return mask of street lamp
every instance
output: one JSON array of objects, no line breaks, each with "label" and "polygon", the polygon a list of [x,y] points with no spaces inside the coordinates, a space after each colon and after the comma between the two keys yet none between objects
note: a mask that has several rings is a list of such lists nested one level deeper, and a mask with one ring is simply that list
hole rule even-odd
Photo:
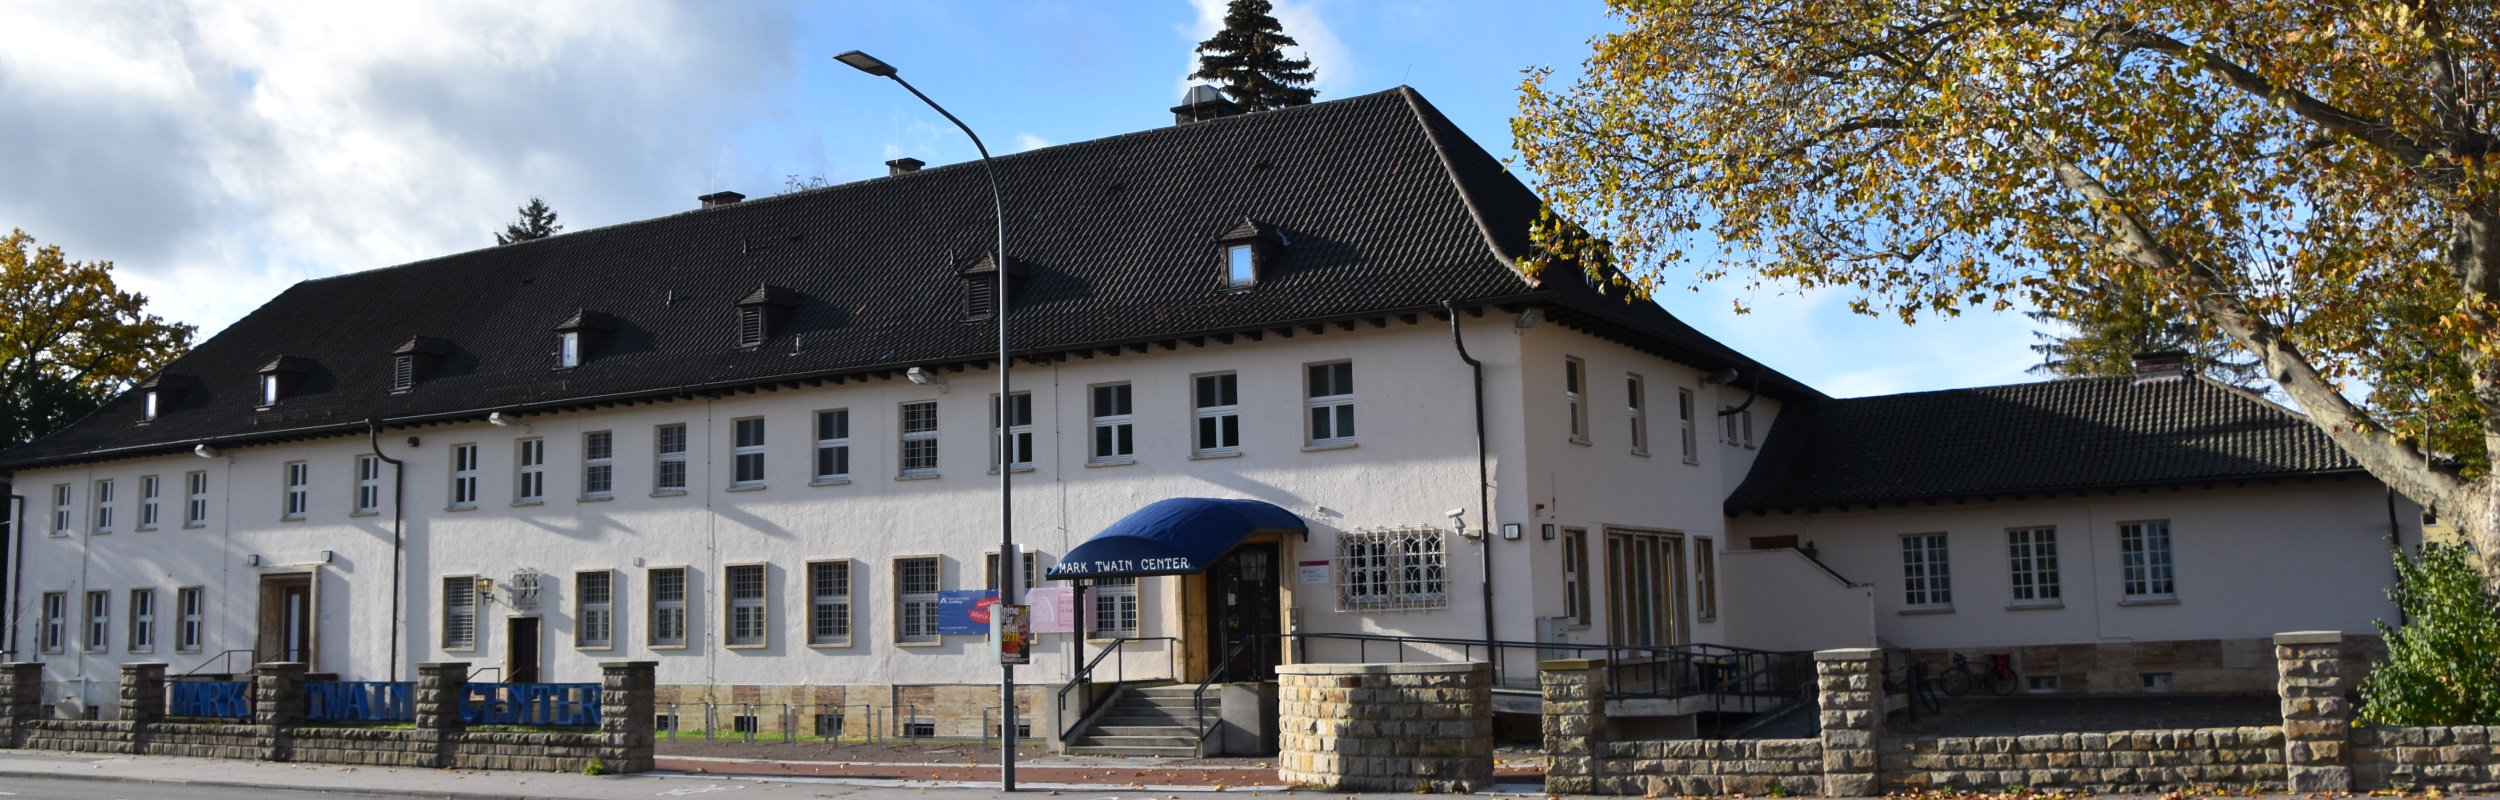
[{"label": "street lamp", "polygon": [[[836,55],[834,59],[870,75],[892,79],[951,122],[969,137],[978,151],[992,190],[998,238],[993,256],[996,301],[998,390],[997,400],[1001,545],[997,572],[999,587],[998,607],[1018,605],[1022,562],[1015,548],[1012,526],[1011,480],[1013,451],[1008,414],[1012,412],[1009,377],[1010,367],[1008,329],[1010,270],[1006,250],[1003,198],[992,158],[977,135],[956,117],[899,76],[896,67],[856,49]],[[1002,663],[1000,728],[1002,790],[1014,792],[1016,748],[1018,743],[1014,664]]]}]

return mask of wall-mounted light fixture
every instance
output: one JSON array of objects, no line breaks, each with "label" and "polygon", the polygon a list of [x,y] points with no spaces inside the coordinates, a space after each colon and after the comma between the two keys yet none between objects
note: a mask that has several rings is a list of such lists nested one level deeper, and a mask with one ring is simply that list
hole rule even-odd
[{"label": "wall-mounted light fixture", "polygon": [[1518,540],[1522,537],[1523,525],[1520,523],[1504,523],[1502,527],[1502,532],[1501,537],[1505,540]]},{"label": "wall-mounted light fixture", "polygon": [[1557,539],[1557,525],[1548,523],[1541,526],[1541,539],[1551,541]]},{"label": "wall-mounted light fixture", "polygon": [[905,374],[906,378],[916,385],[935,386],[941,394],[947,393],[947,385],[936,373],[923,367],[915,366],[908,369]]}]

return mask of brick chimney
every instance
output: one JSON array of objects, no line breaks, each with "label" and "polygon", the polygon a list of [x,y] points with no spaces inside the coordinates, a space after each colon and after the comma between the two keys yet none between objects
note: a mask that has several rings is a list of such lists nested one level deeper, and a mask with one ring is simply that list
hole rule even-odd
[{"label": "brick chimney", "polygon": [[744,199],[745,195],[732,191],[722,191],[697,197],[701,204],[701,208],[709,209],[738,203]]},{"label": "brick chimney", "polygon": [[915,158],[905,157],[884,162],[889,168],[889,177],[901,175],[918,171],[925,166],[925,162]]},{"label": "brick chimney", "polygon": [[2133,357],[2134,368],[2137,384],[2183,380],[2188,373],[2187,362],[2187,351],[2172,349],[2166,350],[2136,353]]}]

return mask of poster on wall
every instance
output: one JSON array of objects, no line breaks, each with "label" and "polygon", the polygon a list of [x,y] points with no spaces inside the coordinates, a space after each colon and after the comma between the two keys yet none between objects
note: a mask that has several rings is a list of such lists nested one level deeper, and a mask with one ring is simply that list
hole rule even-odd
[{"label": "poster on wall", "polygon": [[992,590],[953,590],[939,592],[939,633],[943,635],[985,635],[990,633],[991,608],[997,604],[996,592]]},{"label": "poster on wall", "polygon": [[1024,593],[1024,600],[1029,609],[1032,632],[1037,634],[1046,633],[1067,633],[1076,630],[1075,588],[1071,587],[1032,588]]}]

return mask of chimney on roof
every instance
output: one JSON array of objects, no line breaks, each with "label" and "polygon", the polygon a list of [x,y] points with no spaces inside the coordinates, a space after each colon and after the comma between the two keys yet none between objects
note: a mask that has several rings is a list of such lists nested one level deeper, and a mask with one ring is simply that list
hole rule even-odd
[{"label": "chimney on roof", "polygon": [[901,175],[918,171],[925,166],[925,162],[915,158],[905,157],[884,162],[889,168],[889,177]]},{"label": "chimney on roof", "polygon": [[2136,384],[2183,380],[2188,373],[2186,350],[2166,350],[2136,353],[2133,357]]},{"label": "chimney on roof", "polygon": [[1201,84],[1192,87],[1186,92],[1181,104],[1171,109],[1175,117],[1175,125],[1184,125],[1244,113],[1240,106],[1227,98],[1214,86]]},{"label": "chimney on roof", "polygon": [[701,208],[709,209],[738,203],[744,199],[745,195],[732,191],[723,191],[700,196],[697,199],[702,203]]}]

